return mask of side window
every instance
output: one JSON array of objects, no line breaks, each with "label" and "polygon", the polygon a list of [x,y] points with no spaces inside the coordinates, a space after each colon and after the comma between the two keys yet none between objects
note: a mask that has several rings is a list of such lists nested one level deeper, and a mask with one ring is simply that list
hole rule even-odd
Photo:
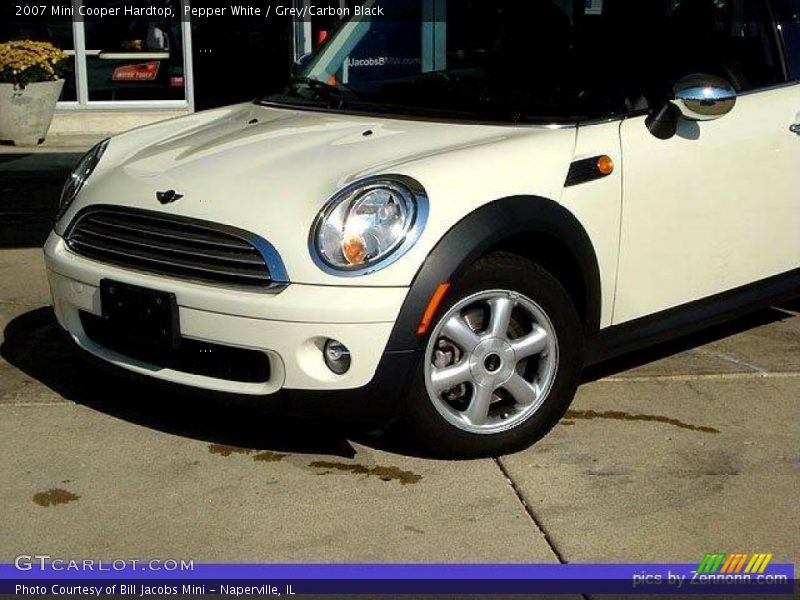
[{"label": "side window", "polygon": [[788,12],[782,22],[784,42],[785,47],[792,79],[796,81],[800,81],[800,0],[788,0]]},{"label": "side window", "polygon": [[[784,76],[774,26],[768,17],[765,0],[582,0],[583,8],[576,13],[576,38],[583,57],[577,63],[591,66],[581,77],[588,83],[586,96],[594,91],[597,97],[609,99],[624,112],[639,113],[660,105],[670,94],[675,83],[687,75],[705,73],[721,76],[730,81],[740,93],[782,83]],[[597,69],[597,56],[613,57],[604,67]],[[780,0],[793,2],[796,7],[800,0]]]},{"label": "side window", "polygon": [[685,72],[707,72],[725,77],[741,92],[752,90],[780,83],[783,79],[780,58],[775,43],[774,30],[761,0],[673,0],[671,18],[676,49],[677,67]]}]

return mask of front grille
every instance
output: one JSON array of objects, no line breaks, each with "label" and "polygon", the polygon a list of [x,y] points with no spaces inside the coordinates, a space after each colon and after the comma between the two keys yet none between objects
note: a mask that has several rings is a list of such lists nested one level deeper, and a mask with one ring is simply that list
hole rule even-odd
[{"label": "front grille", "polygon": [[158,213],[110,207],[90,209],[78,215],[66,235],[67,244],[72,251],[88,258],[123,267],[181,278],[214,283],[266,287],[273,283],[266,258],[251,241],[258,239],[254,235],[229,227],[213,223]]},{"label": "front grille", "polygon": [[80,317],[84,331],[91,340],[103,347],[126,357],[158,367],[171,369],[176,371],[218,379],[243,383],[263,384],[269,382],[271,374],[269,358],[262,352],[182,338],[178,349],[167,349],[136,341],[115,328],[101,317],[82,311]]}]

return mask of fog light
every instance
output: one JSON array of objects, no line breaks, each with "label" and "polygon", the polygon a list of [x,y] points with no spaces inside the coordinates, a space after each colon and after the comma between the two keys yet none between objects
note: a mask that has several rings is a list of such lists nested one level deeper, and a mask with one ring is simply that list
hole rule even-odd
[{"label": "fog light", "polygon": [[323,353],[325,362],[329,369],[334,373],[338,375],[343,375],[350,369],[351,363],[351,358],[349,349],[340,342],[336,340],[328,339],[325,344]]}]

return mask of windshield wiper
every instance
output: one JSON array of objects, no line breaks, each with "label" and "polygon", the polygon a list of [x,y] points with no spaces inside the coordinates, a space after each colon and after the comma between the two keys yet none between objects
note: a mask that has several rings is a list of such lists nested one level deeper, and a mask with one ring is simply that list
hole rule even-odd
[{"label": "windshield wiper", "polygon": [[308,87],[314,94],[317,98],[325,100],[329,104],[331,108],[344,108],[347,104],[348,100],[357,100],[356,94],[348,87],[343,84],[332,84],[310,77],[292,77],[289,82],[289,87],[302,86]]}]

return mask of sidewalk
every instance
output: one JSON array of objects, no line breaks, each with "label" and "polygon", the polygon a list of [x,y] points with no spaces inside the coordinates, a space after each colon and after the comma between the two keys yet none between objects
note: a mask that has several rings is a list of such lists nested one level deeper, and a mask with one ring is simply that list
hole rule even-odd
[{"label": "sidewalk", "polygon": [[92,146],[106,138],[136,128],[188,114],[187,110],[96,110],[60,110],[56,112],[45,142],[41,145],[16,147],[9,143],[0,143],[0,155],[14,154],[84,153]]},{"label": "sidewalk", "polygon": [[108,133],[92,133],[90,134],[50,134],[42,144],[29,146],[15,146],[9,143],[0,143],[0,155],[15,155],[63,153],[78,153],[82,154],[98,142],[112,135]]},{"label": "sidewalk", "polygon": [[192,558],[199,562],[239,561],[248,562],[699,562],[706,552],[770,552],[778,563],[800,559],[797,491],[800,487],[800,403],[800,316],[797,304],[781,307],[593,370],[567,416],[548,437],[529,450],[496,460],[445,462],[410,456],[399,443],[373,436],[352,437],[329,425],[294,422],[215,398],[192,396],[115,376],[82,361],[61,333],[51,312],[40,250],[0,250],[0,410],[0,469],[5,475],[0,491],[0,562],[8,562],[21,552],[43,551],[55,556]]},{"label": "sidewalk", "polygon": [[496,460],[445,462],[411,456],[388,440],[363,435],[355,440],[322,424],[296,423],[214,399],[189,397],[107,374],[81,360],[54,322],[40,247],[53,222],[61,186],[79,157],[97,139],[87,136],[54,137],[37,150],[0,151],[0,246],[18,246],[0,250],[0,470],[6,474],[0,492],[0,563],[28,549],[64,556],[129,557],[160,554],[204,561],[296,562],[412,561],[425,562],[698,562],[707,551],[770,552],[782,563],[800,559],[797,491],[800,487],[800,404],[800,315],[797,302],[592,370],[567,416],[547,438],[529,450]]}]

